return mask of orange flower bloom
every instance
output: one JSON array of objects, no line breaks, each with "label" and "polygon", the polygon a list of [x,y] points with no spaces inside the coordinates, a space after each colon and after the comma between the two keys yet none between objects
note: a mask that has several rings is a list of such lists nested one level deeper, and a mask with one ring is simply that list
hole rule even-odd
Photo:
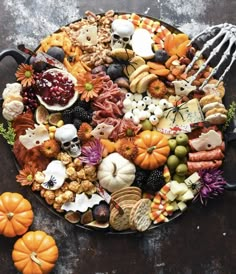
[{"label": "orange flower bloom", "polygon": [[34,177],[36,172],[37,172],[36,168],[35,168],[31,166],[27,166],[22,170],[20,170],[18,175],[16,177],[16,181],[20,183],[22,187],[23,186],[30,185],[34,182]]},{"label": "orange flower bloom", "polygon": [[84,122],[85,123],[82,123],[78,131],[78,135],[79,139],[83,142],[89,140],[91,138],[91,134],[92,128],[88,123]]},{"label": "orange flower bloom", "polygon": [[23,87],[31,86],[31,85],[35,83],[35,79],[33,78],[34,74],[34,71],[32,65],[24,64],[20,64],[15,74],[17,81],[20,81]]},{"label": "orange flower bloom", "polygon": [[103,81],[101,77],[96,75],[93,75],[89,72],[88,72],[84,74],[79,74],[77,77],[77,84],[75,88],[76,91],[81,95],[80,99],[83,100],[85,100],[87,102],[94,97],[97,97],[99,92],[101,91],[103,85]]}]

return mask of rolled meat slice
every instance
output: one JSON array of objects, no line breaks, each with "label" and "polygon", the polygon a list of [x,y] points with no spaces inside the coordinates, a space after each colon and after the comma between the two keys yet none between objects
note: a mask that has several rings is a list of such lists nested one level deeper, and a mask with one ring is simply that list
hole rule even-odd
[{"label": "rolled meat slice", "polygon": [[188,154],[189,160],[190,161],[194,162],[203,161],[220,160],[222,160],[224,158],[224,154],[222,152],[220,148],[217,148],[212,150],[206,151],[193,152]]},{"label": "rolled meat slice", "polygon": [[202,161],[194,162],[188,161],[187,164],[189,173],[191,174],[197,171],[204,169],[210,169],[219,168],[222,164],[222,160],[214,160],[212,161]]}]

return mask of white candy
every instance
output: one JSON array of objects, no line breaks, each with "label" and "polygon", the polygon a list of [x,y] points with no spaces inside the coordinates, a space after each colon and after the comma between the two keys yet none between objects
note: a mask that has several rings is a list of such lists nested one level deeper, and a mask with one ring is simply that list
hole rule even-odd
[{"label": "white candy", "polygon": [[132,120],[133,120],[134,124],[137,125],[140,123],[140,119],[136,116],[134,116]]},{"label": "white candy", "polygon": [[139,100],[141,101],[138,101],[137,106],[138,109],[140,110],[144,110],[146,108],[146,104],[143,100]]},{"label": "white candy", "polygon": [[142,120],[144,120],[148,118],[147,115],[148,112],[144,110],[141,110],[139,115],[139,119]]},{"label": "white candy", "polygon": [[137,106],[137,102],[136,101],[132,101],[132,109],[135,109]]},{"label": "white candy", "polygon": [[149,121],[150,121],[152,125],[157,125],[159,123],[159,119],[154,115],[151,115],[149,119]]},{"label": "white candy", "polygon": [[148,110],[144,110],[145,112],[146,118],[148,119],[151,115],[151,114]]},{"label": "white candy", "polygon": [[137,108],[136,108],[132,110],[133,115],[139,117],[141,110],[140,110]]},{"label": "white candy", "polygon": [[159,102],[159,105],[162,110],[164,110],[170,107],[169,105],[171,104],[165,99],[161,99]]},{"label": "white candy", "polygon": [[150,104],[148,107],[149,112],[154,113],[156,106],[155,104]]},{"label": "white candy", "polygon": [[137,102],[141,100],[142,100],[142,94],[135,93],[133,96],[134,100]]},{"label": "white candy", "polygon": [[126,93],[126,98],[132,100],[134,99],[134,97],[132,93]]},{"label": "white candy", "polygon": [[129,111],[130,112],[126,112],[124,116],[124,119],[129,120],[129,119],[133,119],[134,117],[133,113]]},{"label": "white candy", "polygon": [[151,100],[153,104],[158,105],[159,105],[160,99],[156,98],[153,98],[152,96],[152,100]]},{"label": "white candy", "polygon": [[154,115],[159,118],[161,118],[163,115],[163,110],[158,106],[157,106],[154,111]]},{"label": "white candy", "polygon": [[132,100],[129,99],[131,98],[127,98],[125,99],[124,99],[123,103],[123,107],[126,109],[132,109]]},{"label": "white candy", "polygon": [[152,101],[150,97],[149,96],[145,96],[145,98],[144,96],[142,100],[146,103],[146,105],[150,105]]}]

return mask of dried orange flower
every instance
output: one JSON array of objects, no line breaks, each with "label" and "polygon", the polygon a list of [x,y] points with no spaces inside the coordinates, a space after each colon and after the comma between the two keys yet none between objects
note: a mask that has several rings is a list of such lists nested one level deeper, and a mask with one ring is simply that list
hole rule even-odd
[{"label": "dried orange flower", "polygon": [[131,161],[137,156],[138,150],[137,146],[134,143],[134,142],[133,138],[121,138],[123,139],[119,139],[116,143],[116,148],[117,152],[123,156],[125,158]]},{"label": "dried orange flower", "polygon": [[60,144],[54,139],[51,139],[44,141],[42,145],[40,146],[40,150],[44,156],[48,157],[49,158],[56,158],[60,151]]},{"label": "dried orange flower", "polygon": [[98,75],[93,75],[89,72],[88,72],[84,74],[79,74],[77,77],[77,85],[75,86],[75,90],[81,95],[80,99],[89,102],[92,98],[97,97],[103,86],[103,78]]},{"label": "dried orange flower", "polygon": [[91,138],[91,134],[92,128],[88,123],[84,122],[83,122],[80,127],[78,131],[78,136],[81,141],[87,141]]},{"label": "dried orange flower", "polygon": [[37,169],[31,166],[26,166],[24,169],[20,170],[18,175],[16,177],[16,181],[20,183],[22,187],[23,186],[30,185],[34,182],[34,177],[37,171]]},{"label": "dried orange flower", "polygon": [[15,74],[17,81],[20,81],[23,87],[31,86],[31,85],[35,83],[34,75],[34,71],[32,65],[24,64],[20,64]]}]

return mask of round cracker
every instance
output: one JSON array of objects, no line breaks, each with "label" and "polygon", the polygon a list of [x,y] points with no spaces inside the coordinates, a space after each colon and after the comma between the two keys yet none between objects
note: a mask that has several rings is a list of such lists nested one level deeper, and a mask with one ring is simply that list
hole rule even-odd
[{"label": "round cracker", "polygon": [[215,113],[215,114],[210,115],[205,118],[205,121],[209,122],[209,123],[217,125],[224,124],[226,122],[227,118],[228,117],[224,114],[219,113]]},{"label": "round cracker", "polygon": [[222,103],[222,99],[218,96],[211,94],[209,95],[207,95],[201,98],[200,100],[200,104],[201,106],[205,106],[205,105],[210,103],[217,102]]},{"label": "round cracker", "polygon": [[113,198],[117,196],[115,195],[122,193],[122,194],[127,191],[132,191],[140,193],[141,196],[141,189],[139,187],[133,186],[128,186],[130,187],[125,187],[118,190],[112,193],[111,192],[111,197]]},{"label": "round cracker", "polygon": [[151,200],[149,199],[144,198],[140,200],[138,205],[134,213],[133,220],[133,224],[135,228],[139,231],[145,231],[150,225],[152,221],[151,220],[149,216],[149,214],[151,206]]},{"label": "round cracker", "polygon": [[[129,200],[130,202],[130,200],[137,201],[141,199],[141,196],[140,195],[131,193],[132,194],[127,193],[129,194],[126,194],[115,199],[114,200],[120,207],[121,202]],[[110,205],[110,209],[112,209],[114,206],[115,205],[111,203]]]},{"label": "round cracker", "polygon": [[224,108],[214,108],[210,110],[205,113],[206,118],[207,117],[211,115],[216,113],[227,114],[227,110]]},{"label": "round cracker", "polygon": [[121,231],[129,229],[129,218],[131,210],[133,206],[134,205],[130,204],[122,207],[124,214],[121,215],[117,209],[113,208],[110,214],[110,224],[113,229],[119,231]]},{"label": "round cracker", "polygon": [[204,106],[202,109],[203,112],[205,113],[210,110],[214,108],[224,108],[224,104],[217,102],[212,102],[214,103],[210,103],[205,105]]},{"label": "round cracker", "polygon": [[136,203],[133,207],[130,213],[129,222],[130,225],[130,229],[135,230],[135,227],[133,221],[135,212],[137,208],[142,201],[142,199],[140,199],[140,200],[136,202]]}]

